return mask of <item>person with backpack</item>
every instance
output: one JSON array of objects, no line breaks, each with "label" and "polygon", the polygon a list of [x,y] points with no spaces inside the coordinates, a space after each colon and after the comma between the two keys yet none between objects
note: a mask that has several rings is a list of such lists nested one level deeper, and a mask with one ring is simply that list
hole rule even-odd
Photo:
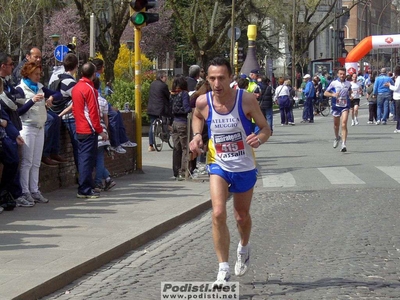
[{"label": "person with backpack", "polygon": [[170,99],[171,114],[173,118],[172,129],[172,134],[174,146],[173,151],[173,174],[176,179],[180,181],[185,180],[185,174],[188,164],[188,138],[187,117],[189,112],[191,112],[190,99],[187,89],[187,80],[181,75],[177,75],[173,80]]},{"label": "person with backpack", "polygon": [[260,85],[261,91],[261,95],[259,99],[260,108],[263,114],[266,118],[271,130],[271,136],[273,133],[273,96],[275,91],[271,85],[271,83],[270,79],[265,76],[261,76],[261,81]]}]

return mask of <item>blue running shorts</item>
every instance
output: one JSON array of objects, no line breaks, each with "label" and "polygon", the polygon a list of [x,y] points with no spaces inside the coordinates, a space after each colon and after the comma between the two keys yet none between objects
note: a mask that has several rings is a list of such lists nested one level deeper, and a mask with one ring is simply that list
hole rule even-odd
[{"label": "blue running shorts", "polygon": [[218,175],[224,179],[228,184],[229,192],[234,193],[242,193],[247,191],[254,187],[257,180],[257,176],[258,172],[256,168],[252,170],[243,172],[231,172],[223,170],[218,164],[208,164],[208,173],[211,175]]},{"label": "blue running shorts", "polygon": [[331,113],[333,117],[340,117],[343,111],[349,111],[349,108],[345,107],[341,108],[335,107],[336,108],[332,108]]}]

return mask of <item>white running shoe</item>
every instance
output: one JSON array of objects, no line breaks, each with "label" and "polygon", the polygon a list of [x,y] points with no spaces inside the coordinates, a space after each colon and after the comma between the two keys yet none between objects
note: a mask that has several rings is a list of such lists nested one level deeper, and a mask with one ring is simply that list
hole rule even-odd
[{"label": "white running shoe", "polygon": [[237,252],[237,260],[235,266],[235,275],[238,276],[243,276],[247,271],[249,267],[250,261],[250,247],[248,244],[248,251],[245,253],[240,254],[242,253]]},{"label": "white running shoe", "polygon": [[394,132],[395,133],[400,133],[400,130],[399,129],[395,129]]},{"label": "white running shoe", "polygon": [[39,191],[35,193],[31,193],[32,198],[33,198],[36,203],[48,203],[49,201],[48,199],[43,196],[40,192],[41,191]]},{"label": "white running shoe", "polygon": [[346,152],[347,150],[346,146],[344,143],[341,148],[341,152]]},{"label": "white running shoe", "polygon": [[353,119],[351,125],[352,126],[356,125],[355,124],[355,121]]},{"label": "white running shoe", "polygon": [[334,139],[333,144],[333,148],[337,148],[338,145],[340,140],[341,140],[341,139],[340,135],[339,137]]},{"label": "white running shoe", "polygon": [[355,125],[359,125],[358,119],[356,117],[354,123],[355,121]]},{"label": "white running shoe", "polygon": [[137,147],[137,144],[128,140],[127,142],[121,144],[120,146],[124,147],[124,148],[126,147],[130,148]]},{"label": "white running shoe", "polygon": [[213,287],[216,286],[218,286],[226,284],[230,279],[230,274],[229,270],[219,270],[217,277],[217,280],[213,283]]},{"label": "white running shoe", "polygon": [[377,120],[375,124],[377,125],[381,125],[379,124],[381,123],[379,119],[378,122]]},{"label": "white running shoe", "polygon": [[127,152],[121,145],[114,148],[113,146],[111,149],[112,150],[116,152],[117,153],[121,154],[125,154]]},{"label": "white running shoe", "polygon": [[36,204],[33,202],[31,202],[27,200],[24,196],[24,194],[21,195],[21,196],[16,199],[15,200],[17,206],[20,207],[32,207]]}]

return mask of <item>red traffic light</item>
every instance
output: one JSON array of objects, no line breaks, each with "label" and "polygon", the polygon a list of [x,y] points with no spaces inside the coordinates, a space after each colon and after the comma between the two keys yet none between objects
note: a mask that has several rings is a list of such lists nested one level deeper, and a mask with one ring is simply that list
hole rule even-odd
[{"label": "red traffic light", "polygon": [[130,5],[133,10],[137,12],[142,10],[145,9],[150,9],[156,7],[157,3],[157,0],[150,0],[152,1],[146,0],[134,0],[130,2]]}]

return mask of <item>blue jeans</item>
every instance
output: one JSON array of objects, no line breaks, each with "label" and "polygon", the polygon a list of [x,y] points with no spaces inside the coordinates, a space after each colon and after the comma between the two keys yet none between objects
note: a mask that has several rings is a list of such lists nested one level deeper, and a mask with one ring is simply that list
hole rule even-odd
[{"label": "blue jeans", "polygon": [[148,115],[149,117],[150,122],[149,139],[149,146],[153,146],[154,145],[153,134],[153,127],[152,125],[154,121],[155,120],[159,117],[158,116],[152,115]]},{"label": "blue jeans", "polygon": [[70,138],[73,150],[74,161],[76,166],[77,171],[78,169],[78,140],[76,136],[76,128],[75,119],[63,119],[62,121],[63,123],[67,128]]},{"label": "blue jeans", "polygon": [[105,166],[104,159],[104,154],[105,146],[101,146],[103,147],[98,147],[97,152],[96,166],[95,179],[95,186],[102,185],[102,180],[107,178],[110,177],[110,173],[109,172]]},{"label": "blue jeans", "polygon": [[391,93],[383,93],[377,95],[377,120],[379,121],[386,122],[388,117],[389,111],[389,102],[391,98]]},{"label": "blue jeans", "polygon": [[109,109],[108,115],[109,119],[109,127],[110,139],[110,143],[112,147],[116,147],[128,141],[129,140],[126,134],[126,131],[123,122],[122,116],[120,111],[117,111],[113,109]]},{"label": "blue jeans", "polygon": [[0,186],[0,190],[8,190],[12,194],[14,198],[18,198],[22,194],[22,190],[19,181],[19,174],[18,170],[19,162],[18,147],[17,143],[6,136],[2,141],[2,149],[0,152],[0,160],[3,165],[3,170],[1,176]]},{"label": "blue jeans", "polygon": [[60,149],[60,130],[61,118],[55,113],[50,110],[47,110],[47,119],[45,123],[45,138],[42,157],[49,157],[51,153],[52,154],[58,154]]},{"label": "blue jeans", "polygon": [[270,127],[271,131],[273,131],[273,109],[272,107],[270,108],[262,109],[262,112],[266,118],[267,121]]},{"label": "blue jeans", "polygon": [[78,193],[83,195],[87,195],[92,193],[92,189],[94,188],[94,184],[93,180],[92,173],[96,164],[97,153],[98,135],[96,134],[92,134],[82,139],[78,139],[78,164],[79,180]]},{"label": "blue jeans", "polygon": [[315,120],[314,119],[313,104],[313,98],[306,98],[304,104],[303,115],[302,117],[305,121],[309,119],[311,121]]}]

